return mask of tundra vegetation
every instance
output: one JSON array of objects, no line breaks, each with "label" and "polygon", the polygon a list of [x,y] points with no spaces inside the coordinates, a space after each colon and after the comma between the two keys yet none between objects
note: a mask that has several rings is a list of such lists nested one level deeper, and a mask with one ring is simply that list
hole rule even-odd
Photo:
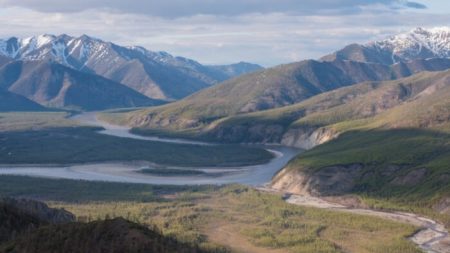
[{"label": "tundra vegetation", "polygon": [[390,221],[379,218],[297,206],[286,203],[281,196],[260,192],[244,186],[234,185],[221,187],[215,186],[187,187],[173,186],[154,186],[134,184],[105,183],[63,180],[42,179],[12,176],[0,176],[0,192],[12,196],[28,196],[44,200],[53,207],[63,208],[75,214],[79,221],[84,222],[122,217],[147,226],[156,226],[164,235],[192,245],[197,245],[202,249],[214,252],[364,252],[420,252],[413,243],[406,239],[418,229],[413,226]]}]

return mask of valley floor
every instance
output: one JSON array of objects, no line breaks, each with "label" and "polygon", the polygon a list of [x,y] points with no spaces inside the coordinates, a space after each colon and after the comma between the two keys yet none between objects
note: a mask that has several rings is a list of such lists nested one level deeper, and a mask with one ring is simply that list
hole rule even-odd
[{"label": "valley floor", "polygon": [[[245,186],[232,185],[223,187],[203,186],[160,186],[64,180],[56,180],[11,176],[0,176],[0,194],[4,195],[36,198],[44,200],[56,207],[62,207],[77,215],[80,220],[87,221],[117,217],[122,217],[144,224],[156,225],[165,235],[172,236],[183,242],[199,245],[206,250],[217,250],[216,252],[315,252],[344,252],[371,253],[400,252],[405,253],[422,251],[414,243],[428,252],[446,252],[449,247],[445,245],[448,235],[444,227],[433,221],[414,215],[348,208],[336,205],[320,199],[297,196],[289,196],[286,203],[281,195],[261,192]],[[287,159],[277,165],[277,170],[285,166]],[[273,170],[265,182],[277,171]],[[428,229],[418,231],[418,227],[424,227]],[[127,129],[121,129],[118,133],[127,132]],[[117,130],[106,134],[117,134]]]},{"label": "valley floor", "polygon": [[[447,253],[450,252],[450,235],[444,225],[431,219],[420,216],[416,214],[403,212],[392,212],[369,209],[355,208],[329,201],[322,198],[304,195],[286,194],[285,197],[286,202],[291,204],[318,208],[323,209],[356,214],[373,216],[421,227],[422,229],[410,237],[409,239],[426,252],[432,253],[437,252]],[[258,188],[258,190],[275,193],[276,194],[284,194],[278,191],[268,188]]]}]

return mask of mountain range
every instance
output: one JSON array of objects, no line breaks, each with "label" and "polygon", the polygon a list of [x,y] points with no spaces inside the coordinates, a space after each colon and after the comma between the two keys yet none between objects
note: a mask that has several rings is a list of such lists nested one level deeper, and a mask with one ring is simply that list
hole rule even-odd
[{"label": "mountain range", "polygon": [[[73,37],[66,35],[41,35],[23,39],[13,37],[6,40],[0,40],[0,63],[4,69],[0,78],[7,81],[0,84],[10,91],[19,94],[44,106],[69,109],[94,110],[121,107],[129,107],[155,105],[163,102],[177,100],[204,88],[241,74],[261,69],[258,65],[242,62],[237,64],[218,66],[207,66],[186,58],[173,56],[164,52],[154,52],[141,47],[125,47],[84,35],[79,37]],[[36,80],[28,83],[27,79],[31,74],[47,76],[47,79],[40,78],[39,84]],[[24,85],[34,91],[19,92],[13,87],[21,86],[20,90],[24,89]],[[73,93],[64,91],[69,85],[71,90],[78,90],[78,99]],[[9,80],[11,71],[15,73],[14,80]],[[20,65],[26,66],[26,72],[22,72]],[[33,94],[37,89],[41,94]],[[99,102],[93,99],[100,96]],[[55,86],[61,87],[57,92]],[[63,80],[67,83],[63,87]],[[117,94],[124,94],[118,98]],[[84,84],[83,88],[77,87]]]},{"label": "mountain range", "polygon": [[[212,127],[225,117],[281,107],[299,103],[309,98],[325,92],[367,81],[378,81],[393,80],[410,76],[423,71],[442,71],[450,68],[450,42],[447,28],[439,28],[427,30],[418,28],[408,33],[399,35],[380,41],[371,42],[366,45],[351,45],[319,60],[308,60],[274,67],[241,76],[224,82],[196,93],[180,101],[159,107],[150,108],[129,114],[127,121],[131,126],[147,129],[161,129],[202,131]],[[430,55],[413,50],[419,46],[423,52],[431,52],[431,48],[435,54]],[[391,51],[380,50],[377,45],[388,45]],[[365,50],[362,58],[358,56],[361,49]],[[389,55],[389,59],[396,61],[386,61],[384,55]]]},{"label": "mountain range", "polygon": [[[136,127],[153,128],[193,128],[204,127],[218,119],[233,115],[277,108],[301,102],[313,96],[332,90],[366,81],[393,80],[409,76],[422,71],[441,71],[450,67],[449,28],[438,28],[428,29],[418,28],[409,32],[393,36],[384,40],[370,42],[364,45],[350,45],[318,60],[306,60],[265,69],[257,65],[242,62],[238,64],[207,66],[186,58],[176,57],[164,52],[153,52],[141,47],[126,47],[87,36],[73,37],[66,35],[42,35],[24,39],[12,38],[0,41],[0,85],[3,94],[12,93],[22,96],[20,100],[9,95],[8,108],[28,108],[31,101],[45,107],[75,110],[100,110],[113,108],[153,106],[181,99],[180,101],[164,106],[141,111],[130,119],[130,124]],[[26,103],[25,107],[20,105]]]}]

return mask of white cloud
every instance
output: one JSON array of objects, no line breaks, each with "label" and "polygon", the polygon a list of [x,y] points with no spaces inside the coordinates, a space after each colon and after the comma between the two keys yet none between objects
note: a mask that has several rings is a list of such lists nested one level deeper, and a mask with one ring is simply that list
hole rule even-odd
[{"label": "white cloud", "polygon": [[321,13],[325,13],[344,14],[358,12],[360,7],[380,4],[394,9],[403,8],[426,8],[426,6],[420,3],[404,0],[304,0],[300,1],[296,0],[240,0],[237,2],[231,2],[227,0],[134,0],[79,0],[75,1],[53,0],[0,0],[0,6],[7,7],[15,6],[18,7],[23,7],[46,12],[76,12],[94,9],[108,9],[126,13],[135,13],[148,15],[174,18],[185,16],[193,16],[202,14],[211,15],[231,16],[240,15],[251,13],[271,13],[275,12],[294,13],[297,15],[307,15]]},{"label": "white cloud", "polygon": [[[380,1],[375,5],[365,6],[358,12],[339,15],[326,15],[317,11],[309,15],[286,12],[268,13],[249,13],[231,16],[225,15],[205,15],[183,16],[176,18],[168,18],[131,12],[120,12],[101,9],[88,9],[76,12],[42,12],[20,7],[11,7],[0,9],[0,38],[13,36],[24,37],[43,33],[79,35],[86,34],[123,45],[140,45],[152,50],[161,50],[191,58],[204,63],[230,63],[242,60],[263,64],[267,66],[310,58],[317,58],[338,49],[347,44],[356,42],[361,43],[419,26],[439,26],[450,24],[450,15],[446,13],[436,14],[429,11],[411,11],[407,9],[393,9]],[[335,2],[330,0],[316,0],[320,2]],[[0,4],[6,2],[0,0]]]}]

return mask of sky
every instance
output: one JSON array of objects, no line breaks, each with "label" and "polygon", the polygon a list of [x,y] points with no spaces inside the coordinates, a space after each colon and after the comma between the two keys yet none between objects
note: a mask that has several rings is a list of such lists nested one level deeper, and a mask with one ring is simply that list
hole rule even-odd
[{"label": "sky", "polygon": [[227,64],[242,61],[257,63],[267,67],[307,59],[315,59],[339,49],[350,43],[364,43],[420,27],[450,26],[450,1],[445,0],[258,0],[89,0],[0,0],[0,38],[8,38],[13,36],[22,38],[42,34],[66,34],[77,36],[84,34],[126,46],[138,45],[154,51],[165,51],[175,55],[194,59],[205,64]]}]

